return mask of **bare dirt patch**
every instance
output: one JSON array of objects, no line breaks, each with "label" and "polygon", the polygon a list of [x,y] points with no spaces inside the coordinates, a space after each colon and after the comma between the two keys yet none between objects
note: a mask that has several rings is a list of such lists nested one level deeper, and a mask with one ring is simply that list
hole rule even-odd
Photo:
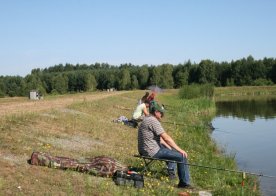
[{"label": "bare dirt patch", "polygon": [[88,152],[92,150],[95,146],[101,146],[104,144],[101,141],[90,138],[79,136],[75,135],[77,136],[74,136],[58,138],[51,137],[47,138],[39,138],[40,141],[53,146],[59,148],[66,150],[73,151],[80,151],[84,152],[84,151]]},{"label": "bare dirt patch", "polygon": [[84,94],[80,94],[64,96],[51,100],[51,99],[38,100],[34,101],[26,99],[27,98],[11,98],[10,101],[5,101],[9,98],[7,98],[3,101],[0,100],[0,117],[8,115],[24,113],[29,112],[37,112],[51,109],[64,108],[69,105],[75,102],[88,101],[103,99],[104,98],[121,94],[126,93],[123,91],[117,91],[113,92],[104,92],[98,93]]},{"label": "bare dirt patch", "polygon": [[16,165],[23,165],[27,163],[27,161],[28,157],[25,155],[17,155],[9,153],[1,153],[0,151],[0,157],[2,160],[3,161],[7,162],[11,165],[13,166]]}]

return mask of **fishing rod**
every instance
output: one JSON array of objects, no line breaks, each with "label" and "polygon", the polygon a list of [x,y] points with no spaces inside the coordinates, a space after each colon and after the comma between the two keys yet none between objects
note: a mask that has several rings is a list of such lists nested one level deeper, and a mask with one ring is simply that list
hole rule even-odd
[{"label": "fishing rod", "polygon": [[[179,123],[166,121],[162,121],[162,123],[169,124],[177,125],[187,127],[196,127],[197,126],[198,128],[198,125],[188,125]],[[210,127],[209,128],[213,131],[220,132],[224,133],[231,134],[231,132],[227,131],[220,130],[212,126],[212,124],[210,124],[206,125]]]},{"label": "fishing rod", "polygon": [[[189,125],[180,123],[176,123],[174,120],[174,122],[166,121],[162,121],[162,123],[169,124],[177,125],[187,127],[196,127],[197,126],[198,128],[198,125]],[[215,129],[211,123],[210,123],[204,126],[211,128],[209,129],[214,130],[215,130]]]},{"label": "fishing rod", "polygon": [[163,104],[161,105],[165,108],[169,107],[168,108],[174,109],[178,109],[178,107],[172,106],[165,104],[167,105]]},{"label": "fishing rod", "polygon": [[170,124],[177,125],[186,126],[187,127],[189,125],[179,123],[166,121],[162,121],[162,123]]},{"label": "fishing rod", "polygon": [[183,113],[186,112],[175,108],[171,108],[171,110],[166,108],[168,107],[164,105],[162,105],[165,110],[166,113],[171,113],[169,114],[178,113]]},{"label": "fishing rod", "polygon": [[178,113],[184,113],[184,111],[176,110],[172,111],[165,109],[165,113],[173,114]]},{"label": "fishing rod", "polygon": [[248,174],[257,176],[262,177],[272,178],[276,178],[276,176],[265,175],[261,173],[252,172],[239,170],[233,170],[224,168],[220,168],[208,166],[200,165],[196,164],[186,163],[186,165],[198,167],[210,169],[225,171],[237,173]]},{"label": "fishing rod", "polygon": [[[151,157],[144,156],[138,155],[133,155],[136,157],[144,159],[146,166],[149,166],[152,162],[153,160],[160,161],[170,162],[177,163],[181,163],[190,166],[202,168],[218,170],[223,171],[238,173],[242,173],[244,175],[246,174],[253,175],[261,177],[274,178],[276,178],[276,176],[267,175],[260,173],[245,171],[239,170],[235,170],[223,168],[220,168],[211,166],[199,165],[200,164],[187,163],[176,161],[166,159],[162,159]],[[151,160],[150,162],[146,162],[145,159]]]}]

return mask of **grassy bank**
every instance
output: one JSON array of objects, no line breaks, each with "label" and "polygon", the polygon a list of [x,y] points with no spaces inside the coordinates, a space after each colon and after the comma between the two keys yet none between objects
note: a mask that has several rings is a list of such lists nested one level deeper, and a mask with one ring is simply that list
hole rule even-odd
[{"label": "grassy bank", "polygon": [[250,86],[232,87],[219,87],[215,88],[215,97],[234,96],[245,96],[250,95],[252,96],[257,95],[255,96],[264,95],[276,95],[276,87],[275,85],[273,86]]},{"label": "grassy bank", "polygon": [[[143,95],[145,91],[136,91],[110,96],[104,96],[99,99],[88,99],[89,94],[82,95],[81,99],[74,99],[75,95],[71,95],[69,105],[40,110],[38,109],[31,112],[20,112],[8,114],[1,118],[0,127],[0,194],[7,195],[25,194],[30,195],[44,194],[55,195],[118,195],[175,195],[183,190],[175,188],[177,181],[169,181],[165,174],[155,178],[145,177],[145,189],[137,189],[130,187],[124,187],[116,186],[110,178],[103,178],[72,171],[67,171],[28,165],[27,161],[33,151],[47,152],[52,155],[76,158],[91,157],[102,155],[110,156],[130,166],[139,167],[141,162],[132,156],[137,153],[137,130],[120,124],[113,123],[112,121],[122,115],[130,117],[137,103],[137,99]],[[158,101],[165,104],[167,110],[163,124],[165,129],[189,155],[190,163],[230,169],[236,169],[236,165],[232,156],[227,157],[223,156],[210,137],[209,123],[215,112],[214,102],[207,99],[182,100],[177,98],[177,91],[168,91],[157,96]],[[252,181],[248,180],[244,190],[241,189],[242,177],[238,174],[200,168],[191,167],[191,175],[193,184],[199,189],[209,190],[215,195],[240,195],[242,190],[247,195],[258,195],[252,191]],[[51,96],[51,100],[47,104],[51,104],[51,101],[56,102],[55,98]],[[39,101],[32,107],[40,107]]]}]

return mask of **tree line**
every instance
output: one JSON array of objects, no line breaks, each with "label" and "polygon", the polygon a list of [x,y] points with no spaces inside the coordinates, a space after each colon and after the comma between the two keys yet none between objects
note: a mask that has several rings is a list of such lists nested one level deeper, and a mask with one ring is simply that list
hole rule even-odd
[{"label": "tree line", "polygon": [[110,65],[107,63],[97,63],[89,65],[85,64],[61,64],[43,69],[33,69],[30,74],[24,77],[18,76],[0,76],[0,97],[9,96],[28,96],[30,90],[38,90],[42,94],[60,94],[101,90],[113,88],[120,90],[145,89],[151,85],[157,85],[164,89],[173,88],[179,88],[184,85],[195,84],[212,84],[215,86],[249,86],[272,85],[276,83],[276,58],[264,58],[260,60],[256,60],[251,56],[234,61],[228,62],[216,62],[208,59],[202,60],[198,63],[192,63],[188,61],[182,64],[175,65],[169,64],[155,65],[144,65],[140,66],[131,64],[122,64],[119,66]]}]

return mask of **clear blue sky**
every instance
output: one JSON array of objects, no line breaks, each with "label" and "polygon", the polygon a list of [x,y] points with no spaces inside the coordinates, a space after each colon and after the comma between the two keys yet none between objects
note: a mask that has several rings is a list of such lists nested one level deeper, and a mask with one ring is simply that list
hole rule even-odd
[{"label": "clear blue sky", "polygon": [[218,62],[236,60],[251,55],[256,59],[261,59],[265,57],[276,57],[276,1],[271,0],[150,0],[37,0],[0,0],[0,75],[17,75],[24,76],[30,73],[32,69],[49,67],[61,63],[68,63],[75,64],[80,63],[93,64],[97,62],[118,65],[125,63],[131,63],[136,65],[149,64],[157,65],[164,63],[170,63],[174,64],[183,63],[190,59],[193,62],[199,62],[203,59],[210,59]]}]

